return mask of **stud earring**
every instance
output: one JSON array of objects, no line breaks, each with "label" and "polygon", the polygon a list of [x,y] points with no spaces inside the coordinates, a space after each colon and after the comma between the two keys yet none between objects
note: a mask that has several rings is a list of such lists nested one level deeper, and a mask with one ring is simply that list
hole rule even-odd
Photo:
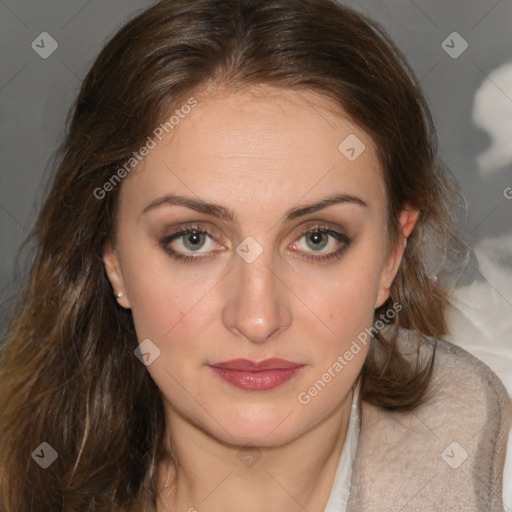
[{"label": "stud earring", "polygon": [[123,293],[119,291],[119,292],[116,293],[116,297],[118,298],[122,298],[123,297]]}]

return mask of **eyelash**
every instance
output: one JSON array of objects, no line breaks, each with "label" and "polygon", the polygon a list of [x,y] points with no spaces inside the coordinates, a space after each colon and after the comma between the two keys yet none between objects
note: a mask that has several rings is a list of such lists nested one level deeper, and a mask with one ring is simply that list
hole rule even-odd
[{"label": "eyelash", "polygon": [[[173,241],[189,234],[195,233],[208,235],[212,240],[216,241],[216,236],[208,229],[193,225],[188,225],[181,228],[173,233],[162,238],[159,242],[163,249],[174,259],[187,263],[191,263],[197,260],[209,258],[211,256],[192,256],[184,255],[171,249],[168,245]],[[296,240],[298,240],[307,235],[313,233],[327,234],[342,244],[338,249],[323,256],[308,256],[300,255],[299,258],[316,262],[325,262],[339,259],[344,251],[349,247],[352,241],[347,235],[335,231],[324,225],[317,225],[303,232],[301,236]]]}]

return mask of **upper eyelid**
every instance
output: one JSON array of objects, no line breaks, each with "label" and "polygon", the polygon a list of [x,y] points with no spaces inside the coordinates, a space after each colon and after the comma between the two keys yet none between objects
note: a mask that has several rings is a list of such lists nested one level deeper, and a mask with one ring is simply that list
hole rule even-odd
[{"label": "upper eyelid", "polygon": [[[209,234],[213,236],[217,236],[216,229],[205,228],[198,225],[189,224],[178,228],[167,236],[173,236],[194,231]],[[317,230],[330,231],[338,232],[339,230],[344,234],[346,230],[340,227],[333,227],[328,225],[328,223],[317,222],[308,227],[301,230],[302,235],[309,232]]]}]

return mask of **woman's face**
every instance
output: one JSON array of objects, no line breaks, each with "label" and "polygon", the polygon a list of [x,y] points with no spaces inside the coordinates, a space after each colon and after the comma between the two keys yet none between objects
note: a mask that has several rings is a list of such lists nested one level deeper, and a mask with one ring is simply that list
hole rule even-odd
[{"label": "woman's face", "polygon": [[[104,259],[115,292],[124,292],[118,303],[132,311],[139,341],[148,363],[147,369],[160,389],[168,422],[178,417],[225,443],[270,446],[289,442],[339,410],[362,367],[368,348],[361,335],[372,325],[374,310],[385,301],[402,253],[402,246],[388,250],[385,185],[374,146],[367,134],[333,109],[331,102],[312,93],[281,91],[264,86],[257,97],[254,90],[196,97],[198,102],[125,178],[121,186],[116,253],[107,244]],[[273,362],[259,371],[229,362],[239,359],[257,362],[275,357],[289,363]]]}]

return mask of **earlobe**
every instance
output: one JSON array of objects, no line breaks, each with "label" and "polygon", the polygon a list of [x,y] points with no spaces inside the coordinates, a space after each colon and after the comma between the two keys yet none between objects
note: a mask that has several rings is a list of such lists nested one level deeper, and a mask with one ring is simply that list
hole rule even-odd
[{"label": "earlobe", "polygon": [[130,304],[126,295],[124,283],[118,257],[111,240],[109,240],[104,244],[103,251],[103,260],[107,276],[113,288],[113,294],[120,305],[126,308],[130,308]]},{"label": "earlobe", "polygon": [[419,211],[414,209],[406,208],[400,212],[398,219],[400,232],[398,239],[390,250],[382,272],[379,286],[375,308],[380,307],[389,298],[391,286],[395,278],[401,263],[407,243],[408,238],[412,232],[419,218]]}]

